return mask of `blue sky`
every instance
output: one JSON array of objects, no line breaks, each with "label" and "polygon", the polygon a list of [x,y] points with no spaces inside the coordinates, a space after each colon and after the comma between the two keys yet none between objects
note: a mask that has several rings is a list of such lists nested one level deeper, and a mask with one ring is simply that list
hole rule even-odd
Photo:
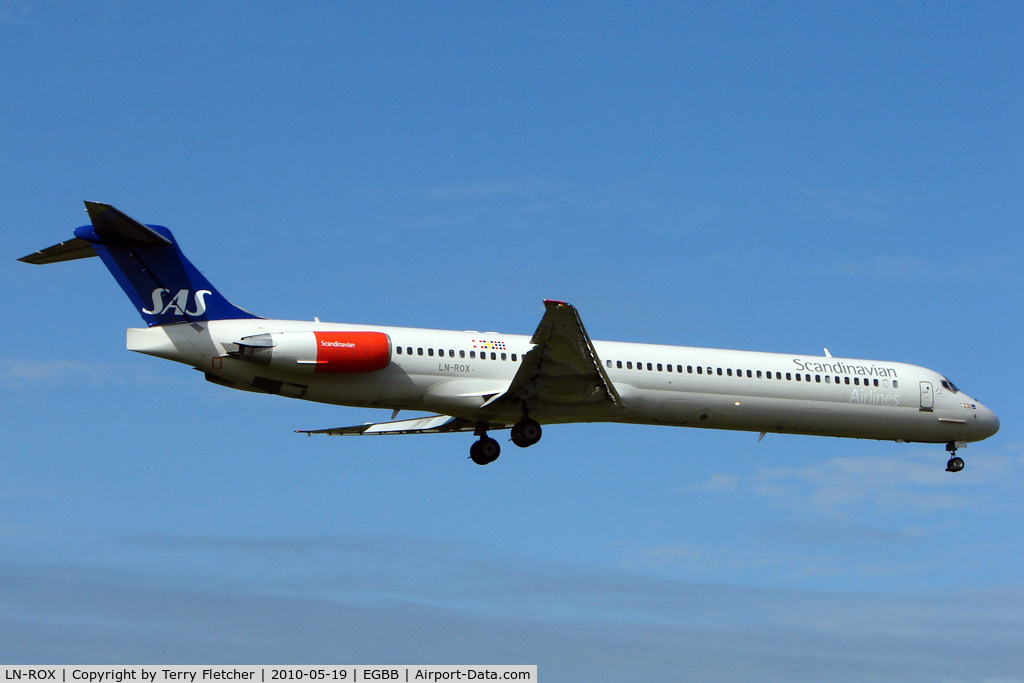
[{"label": "blue sky", "polygon": [[[43,2],[0,0],[0,171],[8,258],[0,261],[5,294],[0,406],[6,440],[0,470],[0,660],[6,663],[537,663],[543,680],[1018,680],[1024,667],[1023,441],[1019,408],[1024,125],[1024,10],[1018,3],[209,3]],[[596,339],[841,355],[917,363],[943,372],[1001,416],[999,435],[963,450],[968,469],[950,477],[942,447],[663,428],[604,425],[551,426],[540,444],[480,469],[467,461],[468,435],[364,439],[303,438],[292,431],[386,419],[390,413],[309,404],[214,387],[189,368],[124,351],[124,329],[142,324],[98,260],[29,268],[14,259],[64,239],[86,220],[82,199],[112,203],[138,220],[170,226],[192,260],[233,302],[264,316],[532,333],[547,297],[573,302]]]}]

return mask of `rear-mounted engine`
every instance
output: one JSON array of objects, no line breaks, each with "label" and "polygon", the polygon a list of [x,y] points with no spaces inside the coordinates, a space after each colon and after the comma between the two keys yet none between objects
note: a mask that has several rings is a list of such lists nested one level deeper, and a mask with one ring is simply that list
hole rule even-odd
[{"label": "rear-mounted engine", "polygon": [[242,338],[237,344],[238,350],[229,355],[259,365],[292,372],[345,374],[375,372],[388,366],[391,356],[390,338],[382,332],[283,332],[261,334]]}]

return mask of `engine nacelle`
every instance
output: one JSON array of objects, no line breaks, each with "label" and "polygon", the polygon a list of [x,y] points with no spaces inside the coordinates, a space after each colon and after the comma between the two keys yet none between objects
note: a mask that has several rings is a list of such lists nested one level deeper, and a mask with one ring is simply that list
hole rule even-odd
[{"label": "engine nacelle", "polygon": [[238,351],[231,355],[248,362],[290,372],[347,374],[376,372],[387,367],[391,358],[391,344],[388,336],[380,332],[309,331],[311,332],[296,332],[267,333],[246,337],[237,342]]}]

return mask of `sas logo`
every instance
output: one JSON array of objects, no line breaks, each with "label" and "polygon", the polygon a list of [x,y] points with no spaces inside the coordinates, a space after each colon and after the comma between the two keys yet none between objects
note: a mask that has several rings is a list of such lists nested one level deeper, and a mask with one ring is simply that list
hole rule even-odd
[{"label": "sas logo", "polygon": [[[158,288],[151,291],[152,305],[151,309],[142,308],[142,313],[150,315],[162,315],[166,314],[196,316],[202,315],[206,310],[205,297],[211,294],[211,290],[198,290],[193,297],[190,290],[182,289],[172,296],[167,288]],[[189,310],[189,298],[193,298],[194,310]]]}]

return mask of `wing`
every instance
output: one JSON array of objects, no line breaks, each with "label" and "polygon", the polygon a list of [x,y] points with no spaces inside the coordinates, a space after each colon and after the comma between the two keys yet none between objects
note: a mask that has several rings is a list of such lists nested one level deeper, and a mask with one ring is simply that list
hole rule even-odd
[{"label": "wing", "polygon": [[524,354],[522,362],[508,389],[487,403],[487,407],[497,407],[501,404],[517,402],[531,409],[541,406],[563,406],[608,403],[616,407],[622,407],[621,399],[604,369],[575,307],[562,301],[545,300],[545,312],[531,340],[535,347]]},{"label": "wing", "polygon": [[[390,435],[458,432],[475,430],[477,422],[445,415],[434,415],[425,417],[379,423],[373,423],[348,427],[314,430],[297,430],[297,433],[311,434],[342,435]],[[492,425],[488,428],[495,429],[508,428],[509,425]]]}]

